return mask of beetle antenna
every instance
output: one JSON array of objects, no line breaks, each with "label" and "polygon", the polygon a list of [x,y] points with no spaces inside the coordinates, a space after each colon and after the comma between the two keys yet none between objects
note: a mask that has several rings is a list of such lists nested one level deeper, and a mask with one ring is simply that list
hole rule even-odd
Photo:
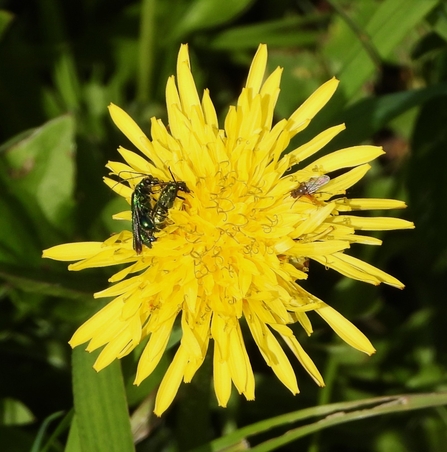
[{"label": "beetle antenna", "polygon": [[174,182],[177,182],[169,166],[168,169],[171,175]]}]

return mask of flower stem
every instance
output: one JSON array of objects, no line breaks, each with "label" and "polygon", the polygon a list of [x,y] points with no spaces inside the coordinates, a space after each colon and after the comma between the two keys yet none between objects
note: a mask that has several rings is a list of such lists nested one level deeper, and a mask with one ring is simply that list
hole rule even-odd
[{"label": "flower stem", "polygon": [[146,103],[151,99],[149,99],[152,82],[154,55],[155,18],[155,8],[156,0],[142,0],[141,9],[140,35],[139,50],[139,62],[137,86],[137,100],[142,103]]}]

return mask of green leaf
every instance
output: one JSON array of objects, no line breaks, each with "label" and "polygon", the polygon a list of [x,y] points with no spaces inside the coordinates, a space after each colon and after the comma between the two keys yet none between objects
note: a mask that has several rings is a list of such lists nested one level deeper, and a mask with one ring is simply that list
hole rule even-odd
[{"label": "green leaf", "polygon": [[257,48],[260,43],[264,43],[272,47],[276,46],[280,47],[287,46],[307,46],[315,44],[320,36],[320,31],[310,31],[303,28],[305,26],[314,25],[319,26],[323,20],[326,20],[326,16],[320,16],[308,18],[295,17],[227,29],[220,33],[211,41],[210,46],[216,49],[232,50],[233,49]]},{"label": "green leaf", "polygon": [[92,367],[99,352],[87,353],[80,347],[73,349],[73,387],[76,418],[81,449],[90,452],[121,452],[134,451],[128,411],[120,365],[119,361],[115,361],[104,369],[97,373]]},{"label": "green leaf", "polygon": [[410,109],[421,105],[430,100],[438,97],[447,95],[447,83],[440,84],[421,89],[401,92],[382,96],[375,98],[367,98],[358,102],[341,113],[337,119],[338,123],[346,123],[347,131],[341,134],[332,141],[330,147],[333,149],[357,144],[372,136],[376,132],[392,120]]},{"label": "green leaf", "polygon": [[[48,223],[54,228],[65,231],[73,229],[70,219],[74,205],[73,197],[75,160],[74,155],[74,132],[75,126],[74,119],[70,116],[63,116],[48,122],[13,145],[2,147],[1,159],[5,167],[0,172],[0,176],[11,194],[18,198],[23,208],[31,218],[35,220],[34,230],[41,232],[42,222]],[[41,234],[45,236],[45,231]]]},{"label": "green leaf", "polygon": [[36,420],[32,413],[30,409],[20,401],[12,398],[5,398],[0,401],[0,410],[1,418],[0,423],[3,425],[17,425],[28,424]]},{"label": "green leaf", "polygon": [[330,125],[345,123],[348,130],[341,133],[336,137],[325,148],[323,152],[327,153],[335,149],[356,145],[369,138],[392,120],[409,110],[436,98],[447,94],[447,83],[440,84],[417,90],[405,91],[373,98],[369,97],[361,100],[341,112],[337,112],[337,107],[342,103],[337,91],[324,111],[319,113],[306,130],[299,135],[300,143],[305,143],[322,130]]},{"label": "green leaf", "polygon": [[0,263],[20,264],[26,262],[30,267],[39,263],[41,253],[35,240],[32,234],[32,229],[30,226],[30,221],[17,207],[17,202],[11,197],[4,193],[0,200]]},{"label": "green leaf", "polygon": [[439,7],[433,14],[433,30],[447,42],[447,4],[440,2]]},{"label": "green leaf", "polygon": [[55,63],[54,74],[55,83],[66,108],[72,111],[79,108],[81,93],[80,83],[77,76],[76,63],[75,61],[69,52],[64,52],[60,54],[58,61]]},{"label": "green leaf", "polygon": [[345,51],[337,54],[340,59],[337,63],[342,66],[337,76],[342,83],[340,88],[347,99],[351,99],[361,88],[366,81],[371,78],[375,70],[380,69],[376,66],[380,61],[374,61],[374,53],[386,60],[395,48],[424,18],[438,3],[438,0],[387,0],[374,7],[374,13],[364,27],[360,24],[351,31],[351,37],[349,41],[349,45],[345,45]]},{"label": "green leaf", "polygon": [[71,424],[68,438],[67,443],[65,448],[65,452],[82,452],[81,441],[79,435],[79,433],[76,413],[73,417]]},{"label": "green leaf", "polygon": [[1,38],[14,18],[13,14],[9,12],[4,10],[0,10],[0,38]]},{"label": "green leaf", "polygon": [[181,20],[177,23],[177,27],[175,31],[175,39],[179,39],[195,30],[211,28],[228,22],[242,13],[254,0],[228,0],[224,1],[218,0],[197,0],[192,2],[190,8],[186,11]]},{"label": "green leaf", "polygon": [[[346,104],[354,101],[363,85],[370,81],[375,71],[379,71],[382,60],[389,58],[395,49],[407,36],[430,12],[437,4],[437,0],[428,0],[421,3],[417,0],[386,0],[381,3],[366,1],[351,4],[356,10],[345,14],[338,6],[338,2],[333,2],[343,19],[339,18],[332,28],[331,34],[327,44],[323,50],[325,57],[332,62],[332,68],[330,74],[336,73],[340,81],[340,85],[331,100],[304,131],[293,142],[294,146],[304,143],[313,137],[329,124],[340,123],[340,112]],[[285,112],[283,107],[281,114],[290,114],[293,110]],[[351,130],[342,135],[353,135]],[[279,105],[285,102],[280,99]]]},{"label": "green leaf", "polygon": [[92,293],[99,290],[101,283],[88,275],[84,274],[81,275],[75,274],[49,272],[45,267],[43,271],[31,270],[33,269],[10,265],[0,265],[0,277],[12,285],[26,292],[31,292],[75,300],[80,300],[84,301],[92,299]]}]

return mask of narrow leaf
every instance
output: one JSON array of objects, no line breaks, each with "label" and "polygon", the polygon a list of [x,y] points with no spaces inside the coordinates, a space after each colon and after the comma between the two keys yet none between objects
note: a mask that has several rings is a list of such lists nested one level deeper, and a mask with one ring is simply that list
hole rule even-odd
[{"label": "narrow leaf", "polygon": [[82,348],[75,348],[73,352],[73,386],[75,410],[80,441],[82,450],[93,452],[121,452],[134,451],[128,410],[120,364],[117,360],[98,373],[92,367],[98,353],[87,354]]}]

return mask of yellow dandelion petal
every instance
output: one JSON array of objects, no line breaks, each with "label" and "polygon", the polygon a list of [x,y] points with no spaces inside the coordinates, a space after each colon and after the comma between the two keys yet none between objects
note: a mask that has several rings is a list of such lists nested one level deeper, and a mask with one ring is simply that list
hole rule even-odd
[{"label": "yellow dandelion petal", "polygon": [[141,281],[141,277],[133,277],[133,278],[122,281],[108,288],[94,294],[95,298],[99,298],[110,297],[121,295],[124,293],[129,292],[129,293],[140,285]]},{"label": "yellow dandelion petal", "polygon": [[189,360],[188,364],[185,369],[184,376],[184,382],[187,383],[191,382],[193,377],[202,364],[205,359],[207,353],[209,342],[209,326],[207,323],[206,325],[202,325],[201,332],[196,330],[195,332],[198,336],[201,335],[200,340],[201,347],[201,351],[200,355],[194,357]]},{"label": "yellow dandelion petal", "polygon": [[[259,95],[257,95],[250,101],[247,99],[241,103],[239,111],[243,111],[239,120],[238,135],[242,138],[250,139],[253,135],[257,137],[262,126],[262,120],[261,99]],[[240,157],[248,158],[251,155],[247,153],[240,153]],[[246,146],[247,142],[242,145]],[[246,89],[243,93],[247,93]]]},{"label": "yellow dandelion petal", "polygon": [[130,210],[125,211],[121,212],[112,215],[112,218],[116,220],[122,220],[131,221],[132,219],[132,215]]},{"label": "yellow dandelion petal", "polygon": [[145,347],[138,364],[137,371],[134,383],[138,385],[153,372],[160,361],[164,353],[170,337],[175,318],[175,316],[171,316],[171,318],[164,322],[152,333],[148,342]]},{"label": "yellow dandelion petal", "polygon": [[[109,340],[105,346],[101,351],[93,366],[96,371],[99,371],[111,364],[116,358],[122,358],[132,351],[139,342],[141,338],[140,329],[134,327],[139,324],[138,319],[133,319],[133,321],[127,323],[126,327],[115,333],[113,339]],[[137,332],[136,336],[131,333],[135,333],[135,328]],[[90,351],[91,344],[89,344],[88,351]]]},{"label": "yellow dandelion petal", "polygon": [[169,407],[178,391],[180,385],[183,378],[184,370],[187,364],[188,359],[188,355],[186,351],[183,347],[180,347],[174,357],[161,383],[156,398],[154,412],[159,417]]},{"label": "yellow dandelion petal", "polygon": [[262,86],[260,93],[261,95],[261,99],[263,116],[262,127],[265,129],[271,129],[274,113],[274,108],[278,99],[280,91],[280,83],[282,72],[282,68],[277,68],[267,79]]},{"label": "yellow dandelion petal", "polygon": [[90,340],[98,331],[107,330],[105,325],[112,324],[114,319],[119,317],[122,307],[122,300],[116,299],[108,304],[88,320],[80,327],[77,330],[69,341],[70,346],[73,348]]},{"label": "yellow dandelion petal", "polygon": [[134,190],[130,187],[120,183],[112,179],[105,177],[103,179],[104,183],[116,193],[121,196],[125,198],[130,202],[131,197]]},{"label": "yellow dandelion petal", "polygon": [[354,146],[349,148],[338,150],[318,159],[308,166],[311,168],[316,168],[325,173],[333,171],[338,169],[356,166],[367,163],[384,154],[383,148],[375,146],[364,145],[362,146]]},{"label": "yellow dandelion petal", "polygon": [[329,325],[336,333],[340,338],[353,347],[369,355],[375,353],[375,350],[371,343],[362,332],[338,312],[331,307],[326,305],[327,306],[317,309],[316,311]]},{"label": "yellow dandelion petal", "polygon": [[238,325],[229,332],[229,346],[231,350],[228,361],[229,363],[229,367],[234,384],[238,391],[245,396],[247,400],[254,400],[254,389],[255,385],[254,380],[254,375],[241,333],[239,325]]},{"label": "yellow dandelion petal", "polygon": [[113,121],[116,125],[124,134],[140,151],[149,156],[151,147],[150,141],[141,129],[131,117],[123,110],[119,107],[112,103],[109,106],[109,112],[111,116]]},{"label": "yellow dandelion petal", "polygon": [[350,278],[366,282],[370,284],[377,285],[383,282],[398,288],[402,289],[404,286],[399,280],[369,264],[361,260],[345,254],[339,253],[335,253],[331,255],[322,257],[313,256],[312,259],[319,262],[325,266],[333,269]]},{"label": "yellow dandelion petal", "polygon": [[239,393],[245,395],[249,401],[254,399],[254,378],[240,330],[239,324],[234,322],[234,326],[226,323],[224,318],[218,315],[214,315],[211,329],[212,335],[216,343],[217,352],[219,353],[221,361],[226,361],[231,378]]},{"label": "yellow dandelion petal", "polygon": [[[105,167],[109,169],[113,172],[110,174],[118,174],[132,171],[132,167],[129,166],[122,162],[108,161]],[[118,149],[126,149],[121,146],[119,146]],[[128,180],[133,182],[133,178]]]},{"label": "yellow dandelion petal", "polygon": [[329,218],[334,209],[334,204],[330,203],[321,208],[312,209],[312,215],[310,215],[305,219],[308,221],[303,221],[295,228],[294,234],[297,238],[303,236],[312,232],[319,226]]},{"label": "yellow dandelion petal", "polygon": [[251,65],[249,71],[246,84],[247,91],[251,100],[260,91],[266,68],[267,62],[267,46],[264,44],[260,44],[254,57]]},{"label": "yellow dandelion petal", "polygon": [[337,240],[328,240],[320,242],[300,243],[296,243],[294,247],[288,250],[288,254],[295,255],[306,256],[311,257],[315,255],[318,256],[322,256],[335,253],[341,251],[350,247],[349,243],[345,241]]},{"label": "yellow dandelion petal", "polygon": [[[348,188],[352,187],[356,183],[364,177],[364,176],[372,167],[368,164],[365,164],[358,166],[335,178],[331,179],[329,183],[324,187],[325,190],[322,194],[322,198],[327,197],[327,193],[332,194],[344,194]],[[343,202],[341,199],[333,201],[338,203]]]},{"label": "yellow dandelion petal", "polygon": [[353,243],[378,246],[382,244],[382,240],[375,238],[376,237],[364,236],[353,233],[349,235],[337,234],[333,234],[339,239],[348,241],[349,243]]},{"label": "yellow dandelion petal", "polygon": [[75,261],[88,258],[93,256],[100,252],[105,245],[101,242],[78,242],[76,243],[71,243],[59,245],[49,248],[43,251],[42,257],[62,261]]},{"label": "yellow dandelion petal", "polygon": [[254,339],[259,348],[263,357],[266,362],[273,370],[282,383],[294,394],[299,392],[295,374],[291,365],[284,351],[277,340],[267,326],[254,315],[250,315],[250,312],[246,312],[247,323]]},{"label": "yellow dandelion petal", "polygon": [[131,179],[138,175],[145,174],[153,174],[157,172],[157,168],[145,159],[139,155],[120,146],[117,151],[119,152],[130,167],[129,172],[125,171],[114,172],[124,179]]},{"label": "yellow dandelion petal", "polygon": [[[311,259],[350,278],[377,285],[383,283],[402,288],[401,282],[379,269],[345,253],[352,243],[380,246],[382,240],[355,232],[414,228],[413,223],[395,218],[356,216],[355,211],[404,208],[406,203],[395,200],[348,198],[345,192],[363,177],[370,168],[369,162],[384,153],[380,147],[363,145],[332,152],[296,170],[295,165],[313,156],[345,128],[344,124],[327,129],[305,144],[287,153],[291,138],[305,128],[335,92],[338,82],[334,77],[316,90],[290,117],[273,124],[274,108],[279,95],[282,69],[278,68],[266,75],[267,47],[261,43],[253,60],[246,83],[235,106],[231,105],[221,127],[208,89],[200,99],[192,73],[187,45],[181,45],[177,63],[177,76],[167,79],[166,98],[169,126],[156,117],[150,120],[150,140],[127,113],[112,103],[109,108],[113,121],[141,153],[119,147],[123,162],[108,162],[109,176],[104,178],[105,184],[130,204],[130,209],[112,216],[128,227],[100,242],[85,242],[55,246],[43,252],[43,257],[70,262],[69,270],[119,265],[119,270],[109,278],[110,286],[94,294],[94,298],[115,297],[76,331],[70,341],[72,347],[86,343],[87,352],[102,348],[94,367],[97,371],[130,353],[143,341],[148,340],[139,359],[134,383],[139,384],[155,370],[167,348],[176,320],[181,331],[180,343],[158,390],[154,412],[160,416],[172,403],[182,382],[190,382],[204,361],[209,349],[213,349],[213,382],[218,405],[227,406],[233,387],[249,401],[255,398],[255,377],[246,346],[247,341],[254,340],[264,359],[282,383],[295,395],[299,391],[293,364],[282,348],[286,345],[316,383],[323,387],[323,379],[315,365],[296,338],[290,325],[296,323],[310,336],[313,330],[311,320],[317,312],[348,345],[369,354],[374,352],[373,346],[359,330],[334,309],[301,287],[298,282],[312,275]],[[243,337],[242,323],[247,324],[251,337]]]},{"label": "yellow dandelion petal", "polygon": [[344,216],[332,217],[329,221],[334,224],[342,224],[350,226],[358,230],[380,231],[381,230],[410,229],[415,227],[413,222],[396,218],[388,217],[361,217],[349,215],[342,215]]},{"label": "yellow dandelion petal", "polygon": [[232,383],[230,370],[227,361],[222,359],[220,353],[215,350],[213,358],[213,378],[216,396],[219,406],[226,407],[231,394]]},{"label": "yellow dandelion petal", "polygon": [[181,112],[181,103],[180,98],[175,81],[175,77],[171,75],[168,79],[166,87],[166,102],[168,118],[171,129],[172,137],[178,138],[184,129],[182,122],[177,119],[177,115],[180,110]]},{"label": "yellow dandelion petal", "polygon": [[343,124],[336,126],[332,127],[324,131],[311,140],[307,143],[290,152],[286,156],[290,161],[291,165],[297,164],[316,153],[332,140],[332,139],[347,127]]},{"label": "yellow dandelion petal", "polygon": [[161,163],[156,165],[163,168],[163,163],[165,159],[171,159],[173,153],[178,152],[180,148],[176,140],[173,140],[171,135],[168,132],[164,124],[159,120],[155,118],[151,118],[151,134],[153,139],[152,143],[154,152],[157,156],[157,158]]},{"label": "yellow dandelion petal", "polygon": [[100,267],[105,267],[107,266],[121,264],[127,261],[129,262],[135,259],[134,254],[128,250],[124,249],[121,253],[117,252],[116,247],[109,247],[103,246],[102,250],[94,255],[74,264],[70,264],[68,268],[72,271],[78,271],[89,268]]},{"label": "yellow dandelion petal", "polygon": [[270,161],[270,157],[273,149],[277,146],[277,142],[285,130],[285,128],[287,125],[287,121],[284,119],[279,122],[270,130],[263,134],[257,148],[257,153],[259,156],[259,162],[264,164],[259,169],[263,170]]},{"label": "yellow dandelion petal", "polygon": [[213,128],[211,129],[207,129],[208,131],[213,133],[217,132],[218,128],[218,123],[217,114],[211,99],[210,96],[209,90],[205,88],[202,103],[202,107],[204,112],[206,125],[207,124]]},{"label": "yellow dandelion petal", "polygon": [[340,253],[336,253],[331,257],[335,256],[342,262],[346,265],[348,265],[352,268],[358,269],[366,274],[368,274],[374,277],[379,281],[403,290],[404,286],[400,281],[383,271],[363,261],[352,256]]},{"label": "yellow dandelion petal", "polygon": [[399,209],[407,207],[405,202],[399,200],[387,199],[378,199],[356,198],[350,199],[344,198],[339,200],[335,200],[337,207],[337,211],[345,211],[368,210],[372,210],[376,209],[380,210]]},{"label": "yellow dandelion petal", "polygon": [[283,334],[282,338],[297,358],[301,364],[309,374],[320,387],[324,387],[324,382],[323,378],[315,365],[309,356],[304,350],[295,337],[290,335],[284,336]]},{"label": "yellow dandelion petal", "polygon": [[182,318],[182,334],[183,332],[182,341],[182,345],[188,352],[189,360],[197,358],[201,358],[203,355],[203,351],[201,345],[198,340],[198,337],[196,337],[196,330],[193,331],[186,320],[184,315]]},{"label": "yellow dandelion petal", "polygon": [[177,64],[177,77],[178,89],[180,97],[182,110],[188,118],[190,115],[193,108],[201,112],[201,104],[191,71],[187,45],[182,45],[181,48]]},{"label": "yellow dandelion petal", "polygon": [[295,131],[305,123],[310,120],[323,108],[333,95],[339,83],[338,79],[332,78],[316,90],[289,118],[289,130]]}]

